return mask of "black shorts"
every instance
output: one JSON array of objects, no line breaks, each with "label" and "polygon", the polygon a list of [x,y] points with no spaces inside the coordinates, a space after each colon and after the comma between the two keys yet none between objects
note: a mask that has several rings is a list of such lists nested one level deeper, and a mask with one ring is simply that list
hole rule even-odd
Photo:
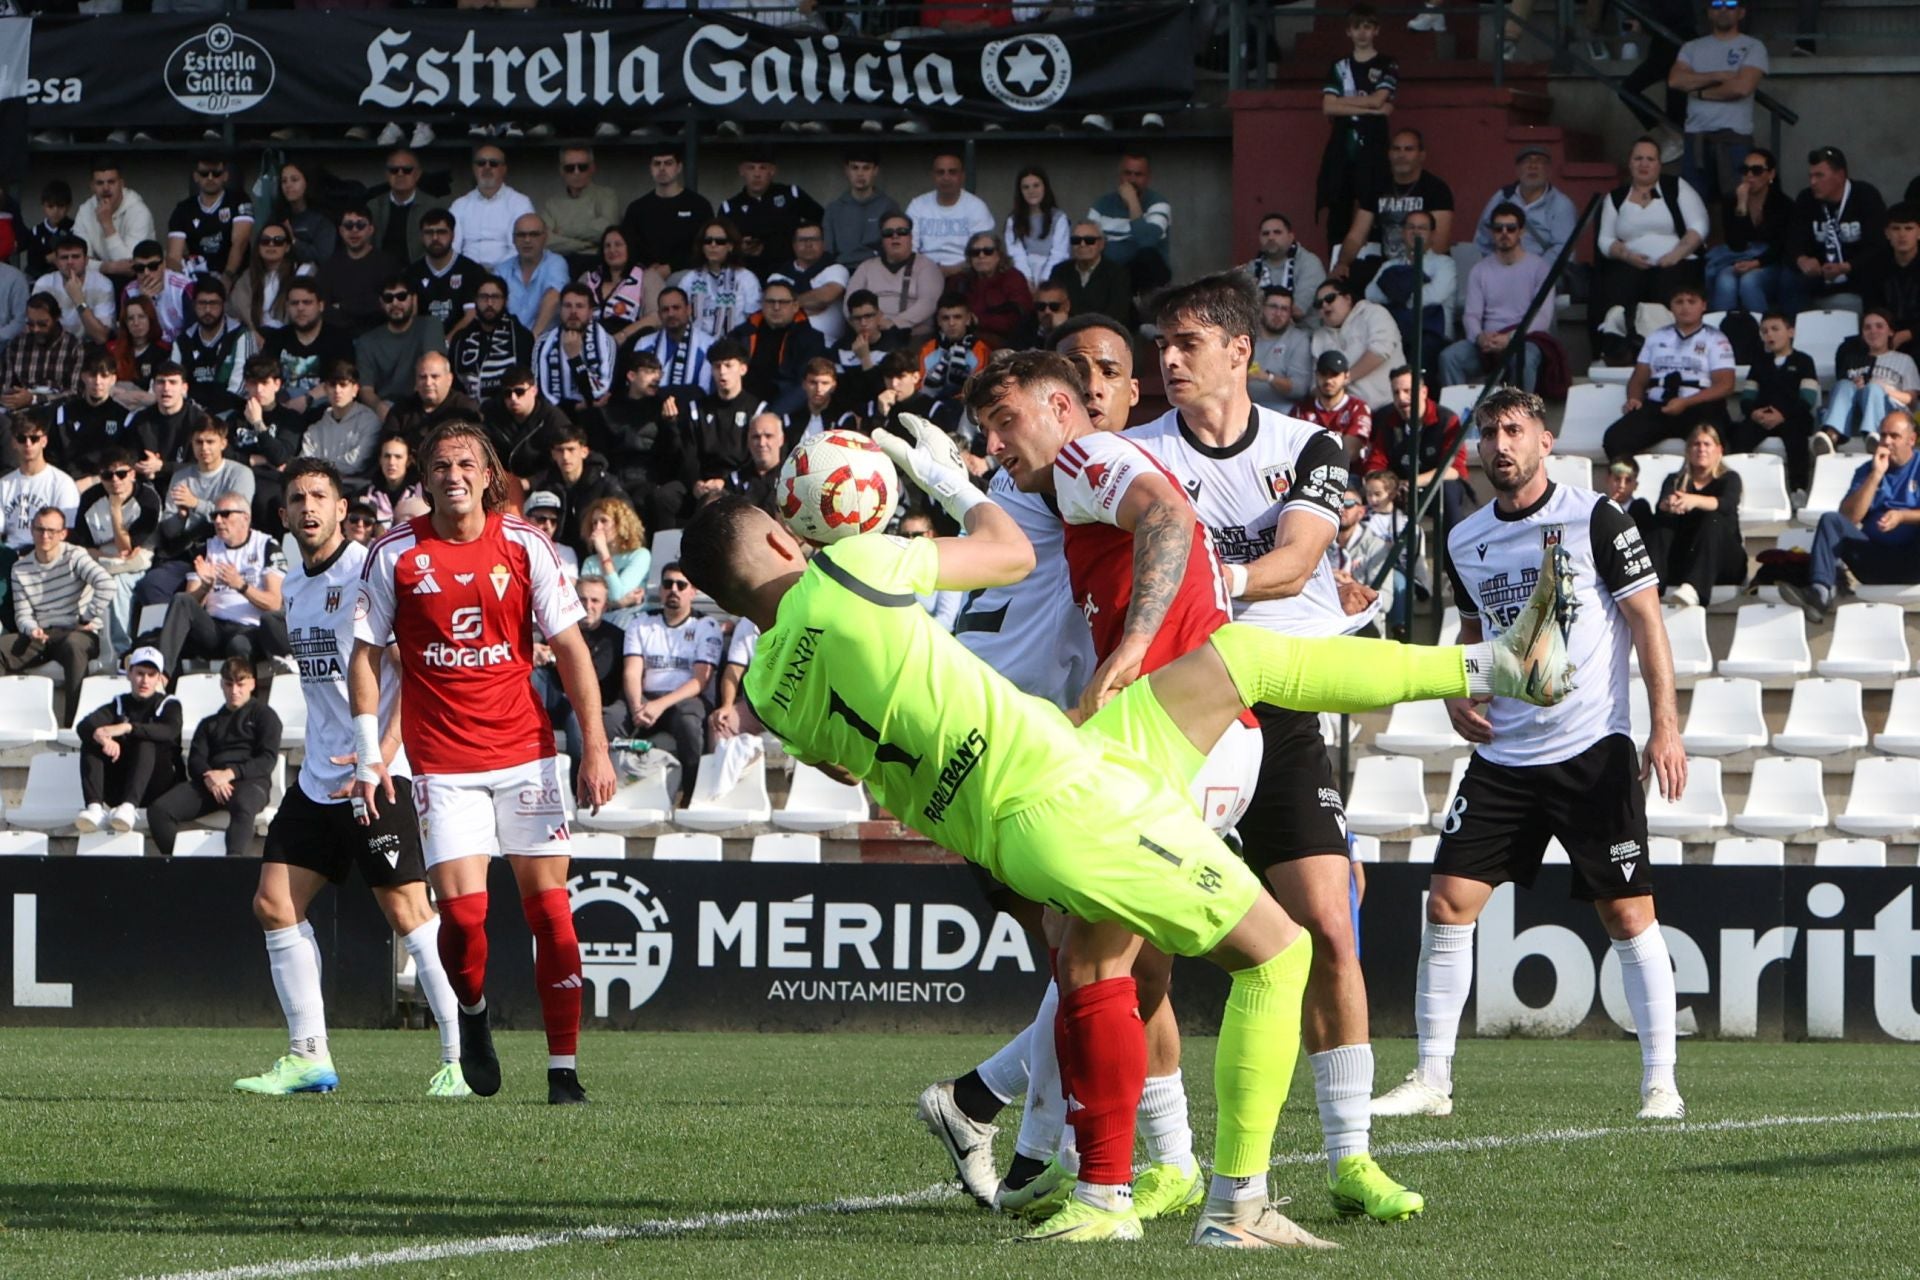
[{"label": "black shorts", "polygon": [[1572,897],[1587,901],[1646,895],[1652,892],[1645,802],[1635,749],[1629,737],[1611,734],[1568,761],[1535,767],[1494,764],[1475,754],[1470,761],[1450,810],[1445,815],[1432,873],[1462,877],[1494,885],[1510,881],[1528,888],[1534,881],[1550,838],[1557,837],[1566,849],[1573,869]]},{"label": "black shorts", "polygon": [[356,864],[369,888],[394,887],[426,880],[421,836],[409,778],[395,778],[397,804],[380,803],[380,816],[367,827],[357,823],[351,801],[323,804],[310,799],[296,780],[286,789],[286,795],[266,834],[264,860],[309,869],[337,885],[343,883]]},{"label": "black shorts", "polygon": [[1244,860],[1263,877],[1270,866],[1304,857],[1331,854],[1346,860],[1349,850],[1343,801],[1316,714],[1261,705],[1253,709],[1263,735],[1263,757],[1255,794],[1237,826]]}]

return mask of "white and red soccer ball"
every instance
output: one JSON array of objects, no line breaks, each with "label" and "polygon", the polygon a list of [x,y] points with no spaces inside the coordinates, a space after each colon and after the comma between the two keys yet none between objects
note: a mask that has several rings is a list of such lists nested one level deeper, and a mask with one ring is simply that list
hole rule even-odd
[{"label": "white and red soccer ball", "polygon": [[814,543],[828,544],[851,536],[883,530],[893,517],[900,490],[895,465],[869,436],[847,429],[828,430],[796,447],[783,464],[776,482],[776,503],[782,520],[795,535]]}]

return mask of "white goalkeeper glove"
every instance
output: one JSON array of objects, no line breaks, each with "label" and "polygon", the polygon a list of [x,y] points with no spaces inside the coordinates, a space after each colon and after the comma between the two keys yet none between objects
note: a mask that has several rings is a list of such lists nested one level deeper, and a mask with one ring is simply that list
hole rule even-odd
[{"label": "white goalkeeper glove", "polygon": [[966,512],[989,499],[974,486],[956,445],[950,435],[929,420],[912,414],[900,414],[898,421],[914,438],[908,439],[885,429],[876,429],[871,434],[873,440],[905,475],[939,504],[949,516],[964,526]]}]

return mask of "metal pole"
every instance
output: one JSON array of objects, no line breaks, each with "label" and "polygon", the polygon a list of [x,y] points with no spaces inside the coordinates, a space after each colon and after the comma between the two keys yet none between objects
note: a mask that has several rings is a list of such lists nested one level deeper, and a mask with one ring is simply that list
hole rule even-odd
[{"label": "metal pole", "polygon": [[1417,235],[1413,244],[1412,343],[1408,356],[1414,395],[1409,407],[1410,459],[1410,488],[1407,501],[1408,520],[1404,555],[1405,575],[1405,601],[1396,600],[1396,608],[1406,620],[1406,632],[1411,635],[1418,540],[1418,522],[1425,392],[1424,369],[1424,264],[1427,252],[1427,238]]}]

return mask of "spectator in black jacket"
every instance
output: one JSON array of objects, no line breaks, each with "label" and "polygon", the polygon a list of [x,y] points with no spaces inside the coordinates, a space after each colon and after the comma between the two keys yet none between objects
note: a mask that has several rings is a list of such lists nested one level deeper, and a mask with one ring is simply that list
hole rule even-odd
[{"label": "spectator in black jacket", "polygon": [[591,550],[579,531],[580,516],[592,502],[604,497],[626,498],[620,485],[608,475],[606,460],[590,454],[586,430],[569,421],[554,426],[546,436],[550,465],[530,480],[531,490],[550,492],[560,499],[559,526],[554,540],[573,549],[582,561]]},{"label": "spectator in black jacket", "polygon": [[722,478],[747,462],[746,434],[749,421],[765,407],[761,399],[743,387],[747,368],[745,349],[731,338],[714,342],[708,353],[714,388],[713,395],[698,398],[689,406],[672,397],[662,411],[669,424],[682,433],[690,482],[694,477],[705,478],[717,473]]},{"label": "spectator in black jacket", "polygon": [[103,451],[114,448],[126,428],[129,412],[111,395],[117,380],[117,363],[112,353],[96,346],[84,354],[80,367],[80,393],[61,400],[50,413],[48,459],[74,479],[84,493],[97,479]]},{"label": "spectator in black jacket", "polygon": [[254,833],[255,821],[269,803],[271,778],[279,756],[283,727],[277,714],[256,693],[255,671],[248,659],[233,656],[225,661],[220,678],[225,705],[201,721],[192,737],[185,778],[148,803],[148,826],[161,855],[171,856],[181,824],[221,810],[231,815],[224,839],[228,857],[245,856]]},{"label": "spectator in black jacket", "polygon": [[75,729],[81,745],[81,782],[84,805],[74,824],[84,835],[108,827],[117,832],[131,831],[137,819],[137,810],[171,788],[181,773],[182,710],[178,701],[167,694],[160,651],[149,646],[133,650],[125,660],[130,689],[84,717]]},{"label": "spectator in black jacket", "polygon": [[1766,353],[1752,364],[1748,376],[1753,388],[1741,397],[1745,420],[1729,427],[1734,452],[1754,452],[1766,435],[1778,435],[1785,449],[1788,489],[1805,492],[1811,484],[1810,438],[1816,427],[1812,413],[1821,393],[1812,357],[1794,349],[1795,325],[1778,311],[1765,314],[1759,330]]},{"label": "spectator in black jacket", "polygon": [[450,420],[481,422],[482,407],[456,385],[450,360],[444,353],[431,352],[421,356],[416,363],[413,392],[393,400],[382,430],[382,439],[398,437],[406,441],[410,450],[415,449],[433,429]]},{"label": "spectator in black jacket", "polygon": [[1838,147],[1824,146],[1809,153],[1809,188],[1796,197],[1783,284],[1782,309],[1791,314],[1814,307],[1860,310],[1869,284],[1871,259],[1883,242],[1887,206],[1873,185],[1849,178],[1846,156]]},{"label": "spectator in black jacket", "polygon": [[679,433],[667,427],[663,417],[665,399],[659,394],[662,371],[657,356],[639,351],[628,358],[623,391],[584,419],[590,450],[605,459],[610,475],[620,484],[648,529],[680,528],[690,489],[684,474],[683,449]]},{"label": "spectator in black jacket", "polygon": [[1865,295],[1866,307],[1883,309],[1893,317],[1894,349],[1920,358],[1920,271],[1920,204],[1902,200],[1888,210],[1885,233],[1888,245],[1881,252],[1870,273]]},{"label": "spectator in black jacket", "polygon": [[1637,460],[1632,457],[1623,457],[1609,464],[1604,480],[1604,491],[1609,502],[1631,518],[1640,531],[1643,541],[1649,537],[1653,526],[1654,514],[1647,500],[1636,495],[1640,469]]},{"label": "spectator in black jacket", "polygon": [[158,491],[137,476],[131,455],[123,448],[110,448],[99,455],[99,482],[84,495],[69,541],[90,552],[114,580],[116,591],[108,617],[107,654],[124,653],[132,647],[134,588],[151,565],[161,510]]},{"label": "spectator in black jacket", "polygon": [[1710,311],[1765,311],[1778,307],[1780,300],[1779,272],[1785,259],[1793,221],[1792,202],[1776,184],[1777,162],[1771,151],[1753,147],[1744,158],[1742,180],[1722,202],[1722,243],[1709,250],[1706,261]]},{"label": "spectator in black jacket", "polygon": [[765,284],[761,297],[761,309],[732,331],[730,337],[745,349],[747,356],[746,388],[766,403],[770,412],[785,414],[799,407],[806,397],[801,384],[804,369],[811,360],[826,355],[826,344],[797,306],[797,296],[792,285],[780,279]]},{"label": "spectator in black jacket", "polygon": [[500,394],[483,404],[481,419],[503,463],[513,475],[529,478],[544,467],[552,432],[560,426],[570,424],[567,416],[540,393],[531,369],[523,365],[510,368],[502,379]]}]

